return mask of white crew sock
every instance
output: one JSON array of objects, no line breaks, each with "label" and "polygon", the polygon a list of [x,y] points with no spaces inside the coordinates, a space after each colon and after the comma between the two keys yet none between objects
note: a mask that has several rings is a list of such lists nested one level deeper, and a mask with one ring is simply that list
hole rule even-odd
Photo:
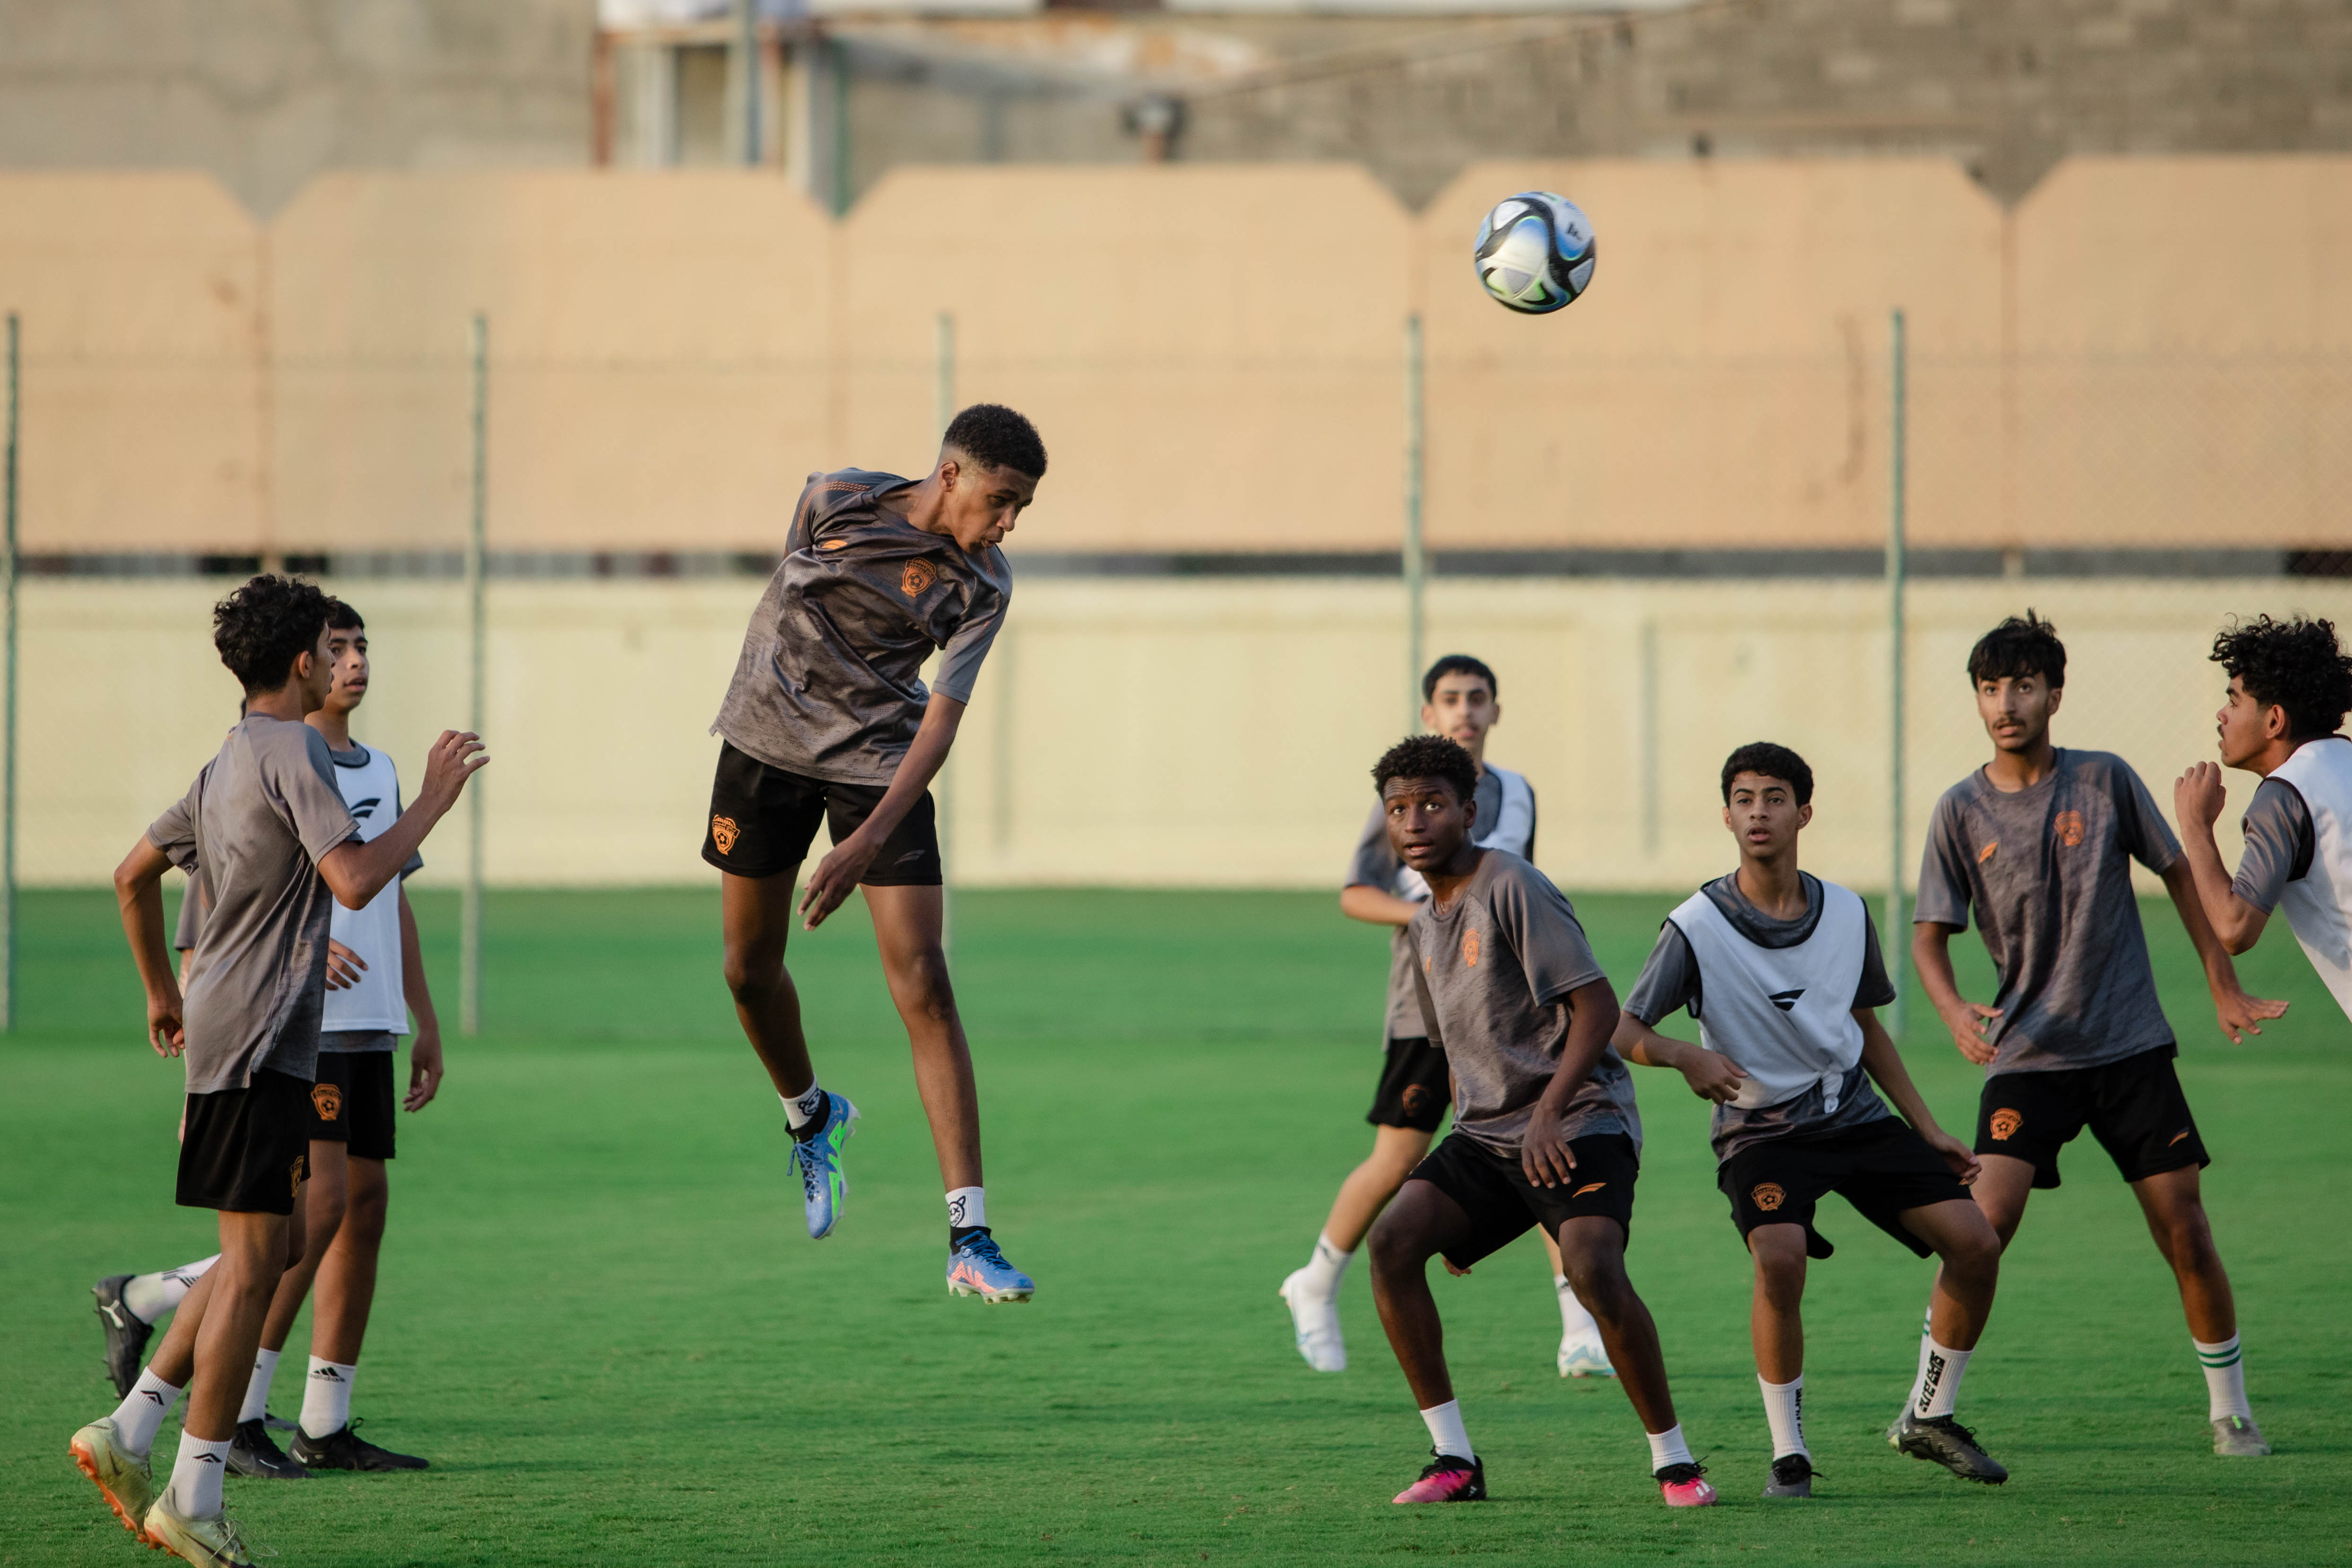
[{"label": "white crew sock", "polygon": [[310,1356],[299,1420],[300,1431],[314,1439],[323,1439],[349,1425],[352,1387],[357,1367],[352,1364],[336,1364]]},{"label": "white crew sock", "polygon": [[184,1430],[169,1484],[173,1511],[191,1519],[208,1519],[223,1512],[223,1483],[231,1440],[207,1441]]},{"label": "white crew sock", "polygon": [[1951,1349],[1935,1342],[1931,1334],[1923,1336],[1920,1375],[1911,1398],[1910,1409],[1914,1416],[1925,1420],[1953,1416],[1959,1386],[1972,1352]]},{"label": "white crew sock", "polygon": [[1811,1456],[1802,1434],[1801,1402],[1803,1381],[1801,1374],[1786,1385],[1776,1385],[1758,1376],[1773,1444],[1773,1459],[1793,1455]]},{"label": "white crew sock", "polygon": [[143,1369],[137,1382],[112,1416],[119,1442],[128,1451],[142,1458],[150,1452],[160,1427],[184,1390],[165,1383],[150,1370]]},{"label": "white crew sock", "polygon": [[1577,1296],[1565,1274],[1555,1274],[1555,1288],[1560,1312],[1565,1338],[1583,1342],[1599,1343],[1601,1337],[1597,1322]]},{"label": "white crew sock", "polygon": [[1307,1291],[1327,1301],[1335,1298],[1353,1253],[1337,1248],[1329,1239],[1327,1233],[1319,1233],[1309,1260],[1302,1270],[1302,1285]]},{"label": "white crew sock", "polygon": [[127,1312],[151,1325],[177,1308],[196,1281],[218,1261],[218,1253],[178,1269],[135,1276],[123,1285],[121,1298]]},{"label": "white crew sock", "polygon": [[1442,1405],[1421,1411],[1436,1454],[1475,1461],[1475,1456],[1470,1445],[1457,1400],[1451,1400]]},{"label": "white crew sock", "polygon": [[265,1418],[270,1385],[282,1352],[265,1349],[257,1350],[256,1362],[238,1418],[239,1423]]},{"label": "white crew sock", "polygon": [[1677,1425],[1664,1433],[1646,1434],[1651,1453],[1653,1474],[1670,1466],[1695,1462],[1686,1443],[1681,1426]]},{"label": "white crew sock", "polygon": [[984,1187],[972,1186],[950,1190],[945,1196],[951,1229],[987,1227]]},{"label": "white crew sock", "polygon": [[2209,1389],[2209,1420],[2219,1420],[2233,1416],[2252,1420],[2252,1412],[2244,1390],[2240,1337],[2233,1334],[2227,1341],[2210,1344],[2192,1339]]},{"label": "white crew sock", "polygon": [[814,1081],[808,1089],[797,1098],[779,1095],[786,1112],[789,1129],[796,1133],[814,1120],[824,1109],[827,1100],[826,1092]]}]

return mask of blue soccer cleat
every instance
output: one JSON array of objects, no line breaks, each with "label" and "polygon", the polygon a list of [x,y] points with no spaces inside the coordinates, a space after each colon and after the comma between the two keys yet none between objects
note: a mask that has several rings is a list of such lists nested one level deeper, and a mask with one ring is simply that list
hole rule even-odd
[{"label": "blue soccer cleat", "polygon": [[791,1155],[802,1176],[808,1234],[814,1240],[829,1235],[839,1220],[845,1201],[846,1179],[841,1165],[843,1146],[855,1131],[859,1113],[855,1105],[841,1093],[827,1092],[827,1115],[816,1131],[807,1136],[795,1138]]},{"label": "blue soccer cleat", "polygon": [[1008,1263],[991,1235],[983,1229],[969,1237],[950,1253],[945,1276],[950,1291],[956,1295],[978,1295],[987,1303],[1029,1301],[1036,1288],[1031,1279]]}]

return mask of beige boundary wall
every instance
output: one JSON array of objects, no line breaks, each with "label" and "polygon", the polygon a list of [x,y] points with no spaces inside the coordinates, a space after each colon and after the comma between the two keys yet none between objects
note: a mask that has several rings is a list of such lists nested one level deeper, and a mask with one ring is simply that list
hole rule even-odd
[{"label": "beige boundary wall", "polygon": [[[1328,580],[1142,583],[1063,580],[1027,584],[977,690],[950,781],[957,878],[971,884],[1334,885],[1370,806],[1369,765],[1402,732],[1400,596],[1391,585]],[[1569,889],[1687,887],[1728,863],[1714,784],[1724,754],[1745,739],[1776,738],[1807,754],[1821,780],[1807,862],[1823,875],[1883,887],[1887,844],[1884,598],[1854,580],[1771,584],[1526,580],[1445,581],[1433,591],[1432,647],[1473,646],[1499,669],[1506,713],[1493,755],[1531,775],[1540,792],[1539,862]],[[758,583],[493,584],[486,874],[499,885],[674,883],[707,878],[697,854],[717,742],[706,735]],[[237,695],[206,647],[208,584],[45,580],[26,588],[23,876],[36,885],[98,882],[217,746]],[[2295,608],[2352,620],[2352,584],[2036,582],[2030,601],[2066,632],[2073,658],[2061,742],[2117,750],[2143,772],[2168,815],[2172,777],[2210,753],[2219,680],[2202,653],[2223,614]],[[377,682],[357,730],[415,776],[425,746],[464,702],[462,601],[454,584],[341,583],[371,620]],[[1909,857],[1937,794],[1981,760],[1985,748],[1960,666],[1980,630],[2026,600],[2012,585],[1922,583],[1912,600]],[[463,826],[453,821],[428,850],[425,883],[449,883],[463,861]]]},{"label": "beige boundary wall", "polygon": [[[2352,456],[2352,158],[2074,159],[2007,210],[1942,161],[1504,162],[1475,166],[1416,216],[1351,165],[901,169],[836,223],[772,176],[742,172],[541,172],[323,175],[265,226],[201,175],[0,174],[0,304],[26,319],[25,545],[33,551],[414,549],[454,547],[467,512],[468,317],[491,318],[490,527],[496,549],[769,549],[802,475],[823,465],[919,466],[930,455],[935,319],[955,315],[961,398],[1012,401],[1038,418],[1056,462],[1018,544],[1050,550],[1392,549],[1402,494],[1401,319],[1417,308],[1428,321],[1430,538],[1440,546],[1873,545],[1883,529],[1887,466],[1885,350],[1889,307],[1908,308],[1914,350],[1914,536],[1921,545],[2343,544]],[[1551,319],[1513,317],[1475,288],[1468,250],[1478,213],[1502,193],[1540,184],[1579,196],[1595,215],[1602,256],[1591,296]]]}]

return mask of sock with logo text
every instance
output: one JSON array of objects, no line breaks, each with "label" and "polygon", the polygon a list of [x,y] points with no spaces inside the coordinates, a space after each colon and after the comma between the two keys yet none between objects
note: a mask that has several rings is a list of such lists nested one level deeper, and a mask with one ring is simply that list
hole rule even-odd
[{"label": "sock with logo text", "polygon": [[1682,1427],[1678,1424],[1665,1432],[1645,1434],[1650,1447],[1654,1474],[1672,1466],[1696,1463],[1686,1443]]},{"label": "sock with logo text", "polygon": [[2224,1342],[2210,1344],[2191,1338],[2209,1388],[2209,1420],[2221,1420],[2233,1416],[2252,1420],[2252,1414],[2244,1389],[2240,1337],[2234,1334]]},{"label": "sock with logo text", "polygon": [[785,1109],[789,1128],[796,1139],[813,1136],[821,1130],[829,1109],[829,1095],[813,1081],[808,1089],[798,1097],[779,1096]]},{"label": "sock with logo text", "polygon": [[232,1439],[205,1440],[184,1429],[169,1485],[173,1511],[188,1519],[209,1519],[223,1512],[223,1482]]},{"label": "sock with logo text", "polygon": [[265,1349],[257,1350],[256,1362],[238,1418],[239,1423],[266,1418],[268,1398],[275,1370],[282,1352]]},{"label": "sock with logo text", "polygon": [[1302,1289],[1325,1301],[1335,1299],[1353,1253],[1338,1249],[1330,1240],[1327,1233],[1319,1233],[1308,1263],[1300,1270]]},{"label": "sock with logo text", "polygon": [[1911,1399],[1910,1409],[1915,1417],[1930,1420],[1953,1416],[1958,1389],[1972,1352],[1957,1350],[1937,1343],[1931,1334],[1924,1336],[1920,1374]]},{"label": "sock with logo text", "polygon": [[150,1453],[162,1423],[184,1390],[166,1383],[151,1371],[144,1369],[112,1416],[118,1442],[126,1451],[142,1458]]},{"label": "sock with logo text", "polygon": [[1475,1456],[1470,1445],[1457,1399],[1421,1411],[1431,1438],[1433,1450],[1437,1455],[1475,1461]]},{"label": "sock with logo text", "polygon": [[123,1284],[121,1299],[125,1309],[142,1322],[152,1325],[177,1308],[194,1285],[219,1260],[218,1253],[178,1269],[135,1276]]},{"label": "sock with logo text", "polygon": [[1915,1404],[1918,1389],[1924,1386],[1927,1374],[1932,1335],[1932,1306],[1924,1313],[1920,1333],[1920,1345],[1915,1377],[1914,1395]]},{"label": "sock with logo text", "polygon": [[950,1190],[945,1195],[950,1221],[950,1249],[954,1249],[973,1235],[989,1233],[983,1186],[972,1186]]},{"label": "sock with logo text", "polygon": [[310,1356],[299,1422],[302,1434],[315,1440],[325,1438],[349,1425],[352,1387],[357,1367],[352,1364],[336,1364]]},{"label": "sock with logo text", "polygon": [[1803,1379],[1801,1375],[1784,1385],[1772,1384],[1759,1375],[1759,1379],[1773,1445],[1773,1459],[1793,1455],[1811,1456],[1802,1434],[1801,1404]]}]

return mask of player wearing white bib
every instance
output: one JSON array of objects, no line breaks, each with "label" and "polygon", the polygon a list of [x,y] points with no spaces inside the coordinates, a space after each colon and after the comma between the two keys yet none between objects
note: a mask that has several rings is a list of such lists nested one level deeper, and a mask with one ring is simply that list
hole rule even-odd
[{"label": "player wearing white bib", "polygon": [[2176,782],[2176,806],[2185,851],[2207,918],[2231,955],[2244,953],[2258,941],[2272,913],[2284,908],[2290,927],[2321,978],[2347,1015],[2352,1015],[2352,742],[2337,731],[2352,704],[2352,666],[2327,620],[2263,617],[2222,630],[2210,655],[2230,676],[2224,704],[2216,716],[2221,764],[2261,778],[2243,820],[2244,852],[2234,877],[2223,866],[2212,831],[2226,800],[2220,766],[2197,763]]},{"label": "player wearing white bib", "polygon": [[[1404,929],[1430,890],[1422,876],[1397,858],[1389,842],[1385,813],[1376,802],[1353,856],[1339,901],[1343,915],[1392,929],[1384,1067],[1367,1121],[1376,1128],[1373,1152],[1345,1179],[1307,1263],[1286,1277],[1278,1291],[1292,1313],[1296,1348],[1313,1370],[1338,1373],[1348,1365],[1335,1301],[1347,1267],[1371,1224],[1425,1153],[1453,1099],[1445,1055],[1427,1039]],[[1464,653],[1438,659],[1423,677],[1424,728],[1453,739],[1469,752],[1477,769],[1478,844],[1533,861],[1537,824],[1536,795],[1525,777],[1486,761],[1486,736],[1501,716],[1496,675],[1485,663]],[[1555,1364],[1561,1376],[1614,1375],[1597,1325],[1570,1286],[1553,1235],[1543,1232],[1564,1329]]]}]

